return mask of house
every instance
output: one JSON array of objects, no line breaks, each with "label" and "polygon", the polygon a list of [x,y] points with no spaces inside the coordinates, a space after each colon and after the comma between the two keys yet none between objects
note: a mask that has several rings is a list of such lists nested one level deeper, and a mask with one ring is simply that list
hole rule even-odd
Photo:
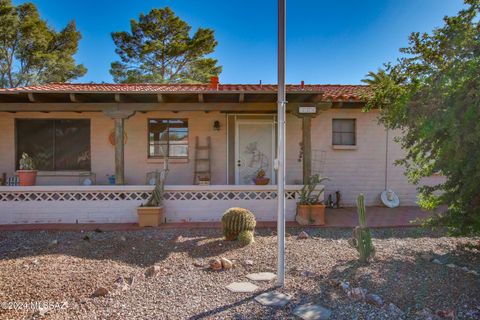
[{"label": "house", "polygon": [[[166,191],[167,221],[218,221],[224,209],[233,206],[252,208],[259,220],[275,220],[275,175],[274,164],[276,140],[276,85],[220,84],[215,79],[209,84],[85,84],[53,83],[36,86],[0,90],[0,172],[9,177],[15,176],[20,155],[25,151],[34,158],[39,171],[36,187],[0,186],[0,224],[17,223],[136,222],[135,208],[145,200],[152,189],[149,182],[149,173],[162,168],[165,154],[169,156],[169,171]],[[334,200],[339,191],[342,206],[352,206],[357,193],[365,193],[368,206],[380,204],[379,194],[387,188],[395,190],[402,205],[416,205],[417,188],[406,181],[402,167],[394,166],[394,161],[402,157],[403,152],[393,139],[396,133],[386,131],[377,121],[378,111],[362,112],[369,87],[357,85],[297,85],[287,85],[286,151],[287,219],[293,221],[295,213],[295,195],[306,177],[318,173],[331,179],[326,185],[325,199],[331,195]],[[270,182],[266,185],[254,185],[253,181],[259,169],[263,169]]]}]

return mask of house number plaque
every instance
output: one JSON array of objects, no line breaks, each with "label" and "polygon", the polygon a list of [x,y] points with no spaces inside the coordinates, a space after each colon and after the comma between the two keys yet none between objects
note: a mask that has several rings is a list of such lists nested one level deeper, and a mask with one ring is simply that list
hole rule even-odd
[{"label": "house number plaque", "polygon": [[302,114],[315,114],[317,111],[316,107],[299,107],[298,110],[299,113]]}]

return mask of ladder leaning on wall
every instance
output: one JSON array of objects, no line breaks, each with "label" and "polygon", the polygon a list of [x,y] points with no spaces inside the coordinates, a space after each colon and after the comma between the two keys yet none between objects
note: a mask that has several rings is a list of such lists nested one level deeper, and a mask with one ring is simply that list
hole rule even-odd
[{"label": "ladder leaning on wall", "polygon": [[211,184],[211,165],[210,161],[211,151],[211,141],[210,136],[207,136],[207,144],[202,146],[199,143],[199,138],[200,137],[196,136],[195,143],[194,168],[193,184]]}]

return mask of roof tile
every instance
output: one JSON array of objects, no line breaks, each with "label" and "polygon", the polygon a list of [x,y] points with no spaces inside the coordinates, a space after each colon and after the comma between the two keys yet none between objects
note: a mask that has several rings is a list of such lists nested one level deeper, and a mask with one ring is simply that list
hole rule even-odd
[{"label": "roof tile", "polygon": [[[103,83],[99,84],[95,83],[51,83],[40,85],[14,88],[0,89],[0,94],[5,93],[24,93],[28,92],[43,93],[108,93],[187,93],[210,92],[257,92],[261,93],[276,92],[278,85],[266,84],[219,84],[218,88],[214,88],[209,84],[111,84]],[[369,86],[361,85],[313,84],[311,85],[287,85],[287,92],[291,93],[298,92],[308,92],[323,93],[323,100],[344,101],[360,101],[370,94]]]}]

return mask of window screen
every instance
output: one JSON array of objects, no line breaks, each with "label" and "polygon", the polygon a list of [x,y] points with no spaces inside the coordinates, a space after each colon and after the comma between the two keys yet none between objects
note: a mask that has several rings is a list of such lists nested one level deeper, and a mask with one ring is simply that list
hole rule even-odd
[{"label": "window screen", "polygon": [[17,167],[18,169],[18,161],[24,152],[28,154],[33,158],[36,168],[43,171],[53,171],[80,170],[91,171],[90,136],[90,120],[86,119],[67,119],[43,120],[18,119],[16,122],[16,147]]},{"label": "window screen", "polygon": [[149,126],[149,142],[148,157],[162,157],[166,156],[174,158],[188,158],[188,120],[182,119],[149,119],[148,128]]},{"label": "window screen", "polygon": [[332,126],[333,131],[332,136],[332,145],[356,145],[356,119],[333,119]]}]

